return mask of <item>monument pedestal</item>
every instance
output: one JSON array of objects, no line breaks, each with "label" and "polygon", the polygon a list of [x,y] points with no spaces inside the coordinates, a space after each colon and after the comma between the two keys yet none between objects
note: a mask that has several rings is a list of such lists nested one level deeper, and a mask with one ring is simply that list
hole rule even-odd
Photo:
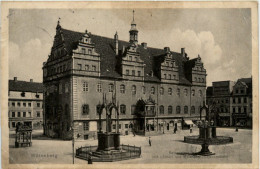
[{"label": "monument pedestal", "polygon": [[114,133],[108,132],[110,133],[104,133],[100,132],[99,134],[98,132],[98,151],[104,151],[115,150],[119,150],[120,144],[120,133]]}]

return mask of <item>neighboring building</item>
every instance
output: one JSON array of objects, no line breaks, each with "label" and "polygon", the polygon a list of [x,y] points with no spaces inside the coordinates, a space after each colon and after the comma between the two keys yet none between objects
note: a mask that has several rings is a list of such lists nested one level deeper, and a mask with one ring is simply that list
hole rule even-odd
[{"label": "neighboring building", "polygon": [[9,80],[9,92],[8,103],[9,111],[8,115],[9,119],[9,126],[10,130],[15,130],[18,123],[30,126],[34,129],[42,129],[43,127],[43,93],[43,84],[41,83],[36,83],[31,79],[30,78],[30,82],[22,81],[18,81],[16,76],[15,78],[14,76],[14,80]]},{"label": "neighboring building", "polygon": [[207,105],[211,106],[215,103],[217,114],[217,126],[243,126],[252,127],[252,78],[243,78],[238,80],[235,82],[229,81],[225,81],[213,82],[213,86],[207,88]]},{"label": "neighboring building", "polygon": [[[200,56],[190,61],[183,47],[180,53],[171,51],[168,46],[163,49],[151,48],[147,46],[147,43],[138,44],[138,32],[134,19],[131,24],[129,42],[119,40],[118,33],[115,34],[114,39],[91,34],[90,32],[81,33],[62,28],[58,21],[54,43],[47,61],[43,65],[43,81],[46,92],[44,94],[45,108],[45,134],[51,137],[55,137],[65,139],[71,138],[71,126],[73,126],[74,135],[81,134],[81,138],[88,139],[96,136],[99,127],[97,107],[101,102],[105,93],[109,103],[112,99],[113,94],[117,100],[120,117],[119,129],[122,134],[127,134],[133,130],[137,133],[143,133],[146,131],[173,131],[174,123],[189,123],[193,120],[199,119],[200,115],[200,108],[205,100],[206,96],[206,73]],[[105,120],[105,113],[102,113],[102,119]],[[105,124],[103,120],[102,127],[104,130]]]}]

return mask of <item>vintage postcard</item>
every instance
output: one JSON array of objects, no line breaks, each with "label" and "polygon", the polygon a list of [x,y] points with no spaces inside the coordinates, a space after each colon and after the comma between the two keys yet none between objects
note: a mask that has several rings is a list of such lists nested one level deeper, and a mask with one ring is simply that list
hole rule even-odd
[{"label": "vintage postcard", "polygon": [[258,70],[258,2],[250,2],[128,2],[2,2],[1,21],[1,96],[2,168],[209,168],[258,168],[259,149]]}]

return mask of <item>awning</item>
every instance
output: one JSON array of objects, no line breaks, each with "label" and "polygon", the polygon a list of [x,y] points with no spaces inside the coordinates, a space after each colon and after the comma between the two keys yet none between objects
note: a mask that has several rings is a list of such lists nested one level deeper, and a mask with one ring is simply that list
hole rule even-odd
[{"label": "awning", "polygon": [[193,125],[194,123],[190,120],[185,120],[185,123],[188,125]]}]

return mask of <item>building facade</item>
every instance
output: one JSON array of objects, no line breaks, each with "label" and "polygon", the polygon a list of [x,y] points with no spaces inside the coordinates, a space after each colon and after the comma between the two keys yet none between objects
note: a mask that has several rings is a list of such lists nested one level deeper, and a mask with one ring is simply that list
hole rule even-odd
[{"label": "building facade", "polygon": [[217,126],[239,126],[252,127],[252,78],[241,78],[235,82],[229,81],[225,81],[213,82],[211,87],[207,87],[207,104],[210,106],[215,104],[217,113]]},{"label": "building facade", "polygon": [[[72,135],[72,130],[74,135],[80,134],[82,139],[95,138],[100,127],[98,121],[99,117],[98,110],[98,105],[102,104],[104,96],[109,103],[115,97],[119,113],[119,130],[121,134],[128,134],[133,131],[141,134],[147,131],[172,131],[174,123],[183,124],[188,120],[195,120],[200,118],[200,108],[205,100],[206,96],[206,71],[201,60],[200,56],[190,60],[183,47],[179,53],[171,51],[169,47],[162,49],[148,47],[146,43],[138,44],[138,30],[135,22],[133,19],[129,33],[130,38],[129,42],[119,40],[119,35],[116,33],[113,38],[109,38],[95,35],[87,31],[84,33],[68,30],[61,27],[59,21],[57,25],[53,46],[47,60],[43,65],[43,81],[45,90],[44,95],[45,106],[44,131],[46,135],[63,139],[69,139]],[[100,117],[104,120],[101,124],[101,128],[105,128],[105,119],[106,115],[104,111]]]},{"label": "building facade", "polygon": [[42,129],[43,129],[43,84],[41,83],[35,83],[31,78],[30,82],[22,81],[18,81],[16,76],[15,78],[14,76],[14,80],[9,80],[9,92],[8,103],[9,111],[8,115],[9,119],[9,129],[11,130],[15,130],[17,124],[23,124],[27,126],[31,126],[33,130]]}]

